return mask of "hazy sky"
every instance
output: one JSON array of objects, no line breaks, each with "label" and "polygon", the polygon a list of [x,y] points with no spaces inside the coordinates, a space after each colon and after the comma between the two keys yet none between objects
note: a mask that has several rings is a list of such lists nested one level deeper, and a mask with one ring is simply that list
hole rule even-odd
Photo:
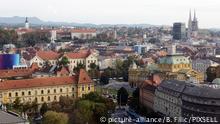
[{"label": "hazy sky", "polygon": [[203,28],[220,28],[220,0],[0,0],[0,16],[4,17],[7,16],[34,16],[38,17],[43,20],[48,21],[58,21],[75,22],[84,23],[107,24],[111,24],[122,23],[120,24],[143,23],[161,25],[163,24],[168,25],[172,25],[173,22],[187,22],[188,18],[189,10],[192,9],[192,10],[196,9],[199,22],[199,26]]}]

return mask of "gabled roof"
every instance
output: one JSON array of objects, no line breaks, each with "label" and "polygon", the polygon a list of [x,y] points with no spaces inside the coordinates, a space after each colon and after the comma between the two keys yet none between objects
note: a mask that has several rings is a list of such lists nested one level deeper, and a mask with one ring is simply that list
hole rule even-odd
[{"label": "gabled roof", "polygon": [[68,68],[63,66],[59,69],[58,69],[56,73],[62,75],[68,75],[70,73],[68,69],[66,69]]},{"label": "gabled roof", "polygon": [[44,60],[56,60],[60,58],[58,57],[62,56],[58,53],[51,51],[38,51],[36,54],[37,56]]},{"label": "gabled roof", "polygon": [[92,83],[92,80],[84,69],[80,69],[80,71],[78,75],[79,79],[78,77],[78,84],[85,84]]},{"label": "gabled roof", "polygon": [[76,78],[75,76],[66,76],[64,77],[52,77],[38,78],[30,79],[14,80],[7,80],[0,82],[0,90],[17,89],[25,88],[40,87],[48,86],[65,85],[77,83]]},{"label": "gabled roof", "polygon": [[64,56],[68,57],[66,58],[75,59],[86,58],[92,53],[89,51],[85,52],[73,52],[65,53]]},{"label": "gabled roof", "polygon": [[83,69],[81,69],[78,75],[71,76],[53,77],[36,78],[30,79],[13,80],[9,80],[1,81],[0,84],[0,90],[20,89],[30,88],[37,87],[53,86],[62,85],[80,84],[87,84],[92,83],[92,81],[90,77],[88,76],[87,72]]}]

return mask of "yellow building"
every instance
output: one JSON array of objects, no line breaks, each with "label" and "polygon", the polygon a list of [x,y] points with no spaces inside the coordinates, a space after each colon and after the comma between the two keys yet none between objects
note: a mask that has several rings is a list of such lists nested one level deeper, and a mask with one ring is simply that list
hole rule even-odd
[{"label": "yellow building", "polygon": [[202,73],[200,73],[192,69],[192,65],[190,59],[182,55],[176,55],[168,55],[159,59],[157,64],[151,64],[146,67],[142,68],[138,67],[137,66],[134,62],[133,64],[129,69],[129,82],[132,87],[139,87],[142,82],[154,76],[155,75],[159,75],[161,81],[162,80],[168,80],[172,79],[184,81],[189,81],[195,83],[200,83],[204,82],[204,74]]},{"label": "yellow building", "polygon": [[43,102],[49,103],[55,101],[59,101],[59,97],[62,96],[72,96],[75,98],[82,97],[82,95],[94,91],[94,85],[91,79],[87,74],[85,70],[81,69],[79,73],[79,74],[72,76],[52,77],[38,78],[31,79],[13,80],[9,80],[1,81],[0,84],[0,103],[6,104],[7,103],[12,103],[17,97],[20,98],[21,102],[26,102],[30,101],[30,102],[35,100],[40,104],[45,103]]},{"label": "yellow building", "polygon": [[188,80],[195,83],[200,83],[204,81],[204,74],[202,73],[200,73],[192,69],[192,64],[189,58],[185,57],[186,56],[175,54],[177,55],[169,55],[165,57],[160,58],[158,63],[158,67],[160,71],[165,79],[169,79],[186,80],[184,81]]}]

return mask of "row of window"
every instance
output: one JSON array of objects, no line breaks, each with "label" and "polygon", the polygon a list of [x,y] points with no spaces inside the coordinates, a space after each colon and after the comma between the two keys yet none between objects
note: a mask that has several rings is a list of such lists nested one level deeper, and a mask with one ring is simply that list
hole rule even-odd
[{"label": "row of window", "polygon": [[86,63],[84,61],[80,60],[79,61],[75,60],[71,61],[71,63],[76,63],[77,62],[77,64],[80,63]]},{"label": "row of window", "polygon": [[[16,93],[15,91],[15,97],[18,97],[19,96],[17,91]],[[41,94],[45,94],[45,90],[41,90]],[[31,91],[28,91],[28,94],[29,96],[32,95]],[[50,94],[51,92],[51,90],[47,90],[47,94]],[[21,92],[21,95],[24,96],[25,96],[25,92]],[[55,89],[54,88],[53,93],[57,93],[57,90]],[[61,87],[59,91],[60,91],[61,94],[63,91],[63,90]],[[8,93],[10,94],[7,96],[12,97],[12,93]],[[35,91],[35,95],[37,95],[37,91]],[[74,88],[72,88],[72,91],[74,91]],[[68,89],[67,87],[67,91],[68,93]]]},{"label": "row of window", "polygon": [[88,60],[88,63],[92,62],[90,63],[96,63],[96,60],[92,61],[94,60],[89,61],[91,60]]},{"label": "row of window", "polygon": [[[15,97],[18,97],[19,96],[18,92],[15,92]],[[32,95],[31,91],[28,91],[28,94],[29,96]],[[82,86],[82,91],[85,91],[85,86]],[[41,90],[41,94],[45,94],[45,91],[43,90]],[[47,90],[47,94],[50,94],[51,92],[51,90]],[[55,89],[54,88],[53,93],[57,93],[57,90]],[[92,90],[91,89],[90,85],[89,87],[88,85],[88,91]],[[60,93],[64,92],[63,91],[62,87],[61,89],[60,87]],[[25,92],[22,92],[21,95],[24,96],[25,96]],[[7,96],[12,97],[12,93],[8,93],[10,94]],[[37,91],[35,91],[35,95],[37,95]],[[74,91],[74,88],[72,88],[72,91]],[[67,87],[67,91],[68,93],[68,89]]]}]

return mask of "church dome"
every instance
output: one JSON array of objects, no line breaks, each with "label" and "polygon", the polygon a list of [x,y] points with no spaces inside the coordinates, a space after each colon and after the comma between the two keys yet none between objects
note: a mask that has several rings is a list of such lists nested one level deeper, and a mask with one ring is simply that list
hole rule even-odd
[{"label": "church dome", "polygon": [[159,64],[190,64],[190,62],[189,58],[186,57],[181,55],[168,55],[170,56],[163,57],[159,59]]}]

